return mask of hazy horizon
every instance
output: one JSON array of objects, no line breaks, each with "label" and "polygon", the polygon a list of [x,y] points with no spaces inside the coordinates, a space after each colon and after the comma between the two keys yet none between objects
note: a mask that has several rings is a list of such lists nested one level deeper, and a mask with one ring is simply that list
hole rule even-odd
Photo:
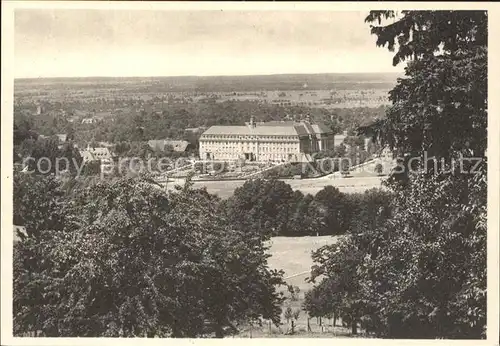
[{"label": "hazy horizon", "polygon": [[46,77],[15,77],[14,80],[25,80],[48,79],[55,79],[59,80],[64,79],[143,79],[166,78],[214,78],[248,77],[260,77],[283,76],[304,76],[327,75],[383,75],[405,75],[402,71],[400,72],[353,72],[345,73],[341,72],[297,73],[281,73],[259,74],[235,75],[167,75],[135,76],[100,76],[96,75],[94,76],[68,76]]},{"label": "hazy horizon", "polygon": [[385,48],[376,47],[376,37],[370,34],[370,26],[363,21],[368,12],[297,11],[200,11],[49,9],[16,9],[15,13],[14,50],[14,75],[16,79],[46,78],[165,77],[248,76],[257,75],[356,73],[402,73],[404,65],[392,67],[392,53]]}]

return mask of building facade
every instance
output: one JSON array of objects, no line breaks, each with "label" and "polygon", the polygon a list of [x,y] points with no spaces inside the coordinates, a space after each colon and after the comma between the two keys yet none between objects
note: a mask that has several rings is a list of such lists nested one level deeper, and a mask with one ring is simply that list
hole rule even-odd
[{"label": "building facade", "polygon": [[111,162],[113,157],[113,156],[109,148],[105,147],[91,147],[89,144],[86,149],[80,150],[79,151],[84,163],[92,161],[96,161],[99,160],[102,162]]},{"label": "building facade", "polygon": [[311,154],[323,150],[333,149],[334,141],[334,134],[329,128],[322,124],[313,124],[309,120],[297,122],[293,121],[279,121],[262,123],[257,123],[252,119],[243,126],[212,126],[203,133],[199,140],[199,151],[201,160],[217,160],[230,161],[242,159],[261,162],[297,162],[312,161]]}]

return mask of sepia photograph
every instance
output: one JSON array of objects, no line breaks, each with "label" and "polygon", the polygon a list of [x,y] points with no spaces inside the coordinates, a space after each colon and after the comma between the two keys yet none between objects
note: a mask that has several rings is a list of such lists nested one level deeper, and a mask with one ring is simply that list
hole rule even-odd
[{"label": "sepia photograph", "polygon": [[12,108],[2,108],[2,188],[2,235],[2,249],[10,249],[6,260],[2,254],[2,327],[18,345],[46,338],[315,338],[359,341],[370,339],[479,340],[498,343],[498,311],[498,280],[498,243],[498,229],[488,227],[498,218],[498,205],[491,210],[491,159],[498,175],[498,151],[493,152],[488,134],[498,136],[488,119],[488,47],[491,17],[486,7],[463,9],[391,9],[395,3],[347,8],[264,7],[216,3],[203,7],[113,2],[72,5],[61,4],[24,5],[11,1],[10,89],[2,88],[2,98],[10,98]]}]

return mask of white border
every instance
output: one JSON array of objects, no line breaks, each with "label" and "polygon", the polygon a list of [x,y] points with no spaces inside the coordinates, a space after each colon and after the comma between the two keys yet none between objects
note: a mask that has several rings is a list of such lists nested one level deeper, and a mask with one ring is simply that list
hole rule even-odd
[{"label": "white border", "polygon": [[[499,271],[499,157],[500,111],[499,98],[500,90],[499,83],[500,71],[499,66],[500,38],[500,4],[488,2],[345,2],[334,3],[316,2],[193,2],[189,1],[173,2],[71,1],[64,2],[45,1],[2,1],[2,61],[2,110],[1,115],[2,141],[1,170],[2,174],[1,187],[2,199],[1,208],[1,274],[1,345],[105,345],[110,343],[159,345],[167,342],[180,345],[223,343],[234,343],[235,339],[229,338],[220,340],[200,339],[172,339],[167,341],[163,339],[63,338],[19,338],[12,335],[12,170],[13,82],[13,72],[11,67],[14,62],[13,53],[13,11],[18,8],[104,9],[109,10],[123,9],[134,10],[221,10],[264,11],[277,10],[300,11],[364,11],[376,9],[455,9],[487,9],[489,26],[489,84],[488,155],[489,159],[488,180],[488,297],[487,315],[488,321],[487,340],[461,341],[438,340],[434,341],[413,340],[361,339],[348,338],[344,339],[314,339],[314,343],[328,345],[333,342],[337,345],[369,344],[374,345],[416,345],[439,344],[468,345],[499,345],[499,283],[498,279]],[[277,344],[282,339],[238,339],[238,343],[248,343]],[[289,345],[307,344],[313,339],[290,338],[285,341]]]}]

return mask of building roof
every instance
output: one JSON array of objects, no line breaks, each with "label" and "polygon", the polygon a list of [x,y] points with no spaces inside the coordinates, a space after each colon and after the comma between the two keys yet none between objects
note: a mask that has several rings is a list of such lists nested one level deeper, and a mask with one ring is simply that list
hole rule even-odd
[{"label": "building roof", "polygon": [[[96,157],[101,158],[111,158],[112,156],[111,152],[110,151],[107,147],[93,147],[87,146],[87,148],[83,150],[80,150],[80,154],[83,158],[84,156],[85,155],[90,159],[96,159]],[[92,158],[86,154],[83,154],[86,152],[92,154]]]},{"label": "building roof", "polygon": [[312,127],[316,134],[333,134],[333,131],[328,127],[325,124],[319,123],[315,124],[312,124]]},{"label": "building roof", "polygon": [[190,143],[188,141],[182,140],[166,140],[166,145],[171,145],[176,152],[185,152]]},{"label": "building roof", "polygon": [[205,135],[250,135],[273,136],[296,136],[298,135],[297,131],[294,126],[262,126],[256,125],[255,127],[247,126],[221,126],[217,125],[211,127],[202,134]]},{"label": "building roof", "polygon": [[20,233],[21,234],[26,237],[27,235],[25,226],[13,225],[13,240],[15,244],[23,239],[20,237]]},{"label": "building roof", "polygon": [[295,125],[294,127],[297,132],[298,135],[301,136],[308,136],[309,134],[306,128],[302,125]]},{"label": "building roof", "polygon": [[186,127],[185,131],[190,132],[198,132],[202,131],[206,129],[206,127],[202,126],[199,127],[187,128]]},{"label": "building roof", "polygon": [[316,134],[312,126],[309,122],[301,122],[302,125],[309,135],[311,135]]},{"label": "building roof", "polygon": [[268,122],[257,122],[253,128],[250,123],[246,123],[246,126],[223,126],[219,125],[213,126],[203,133],[203,135],[262,135],[267,136],[272,135],[299,136],[303,136],[323,134],[332,134],[332,130],[323,124],[311,124],[305,121],[298,122],[294,121],[272,121]]},{"label": "building roof", "polygon": [[259,126],[294,126],[298,124],[296,123],[298,122],[286,120],[288,121],[283,120],[281,121],[276,121],[260,122],[256,123],[258,127]]}]

